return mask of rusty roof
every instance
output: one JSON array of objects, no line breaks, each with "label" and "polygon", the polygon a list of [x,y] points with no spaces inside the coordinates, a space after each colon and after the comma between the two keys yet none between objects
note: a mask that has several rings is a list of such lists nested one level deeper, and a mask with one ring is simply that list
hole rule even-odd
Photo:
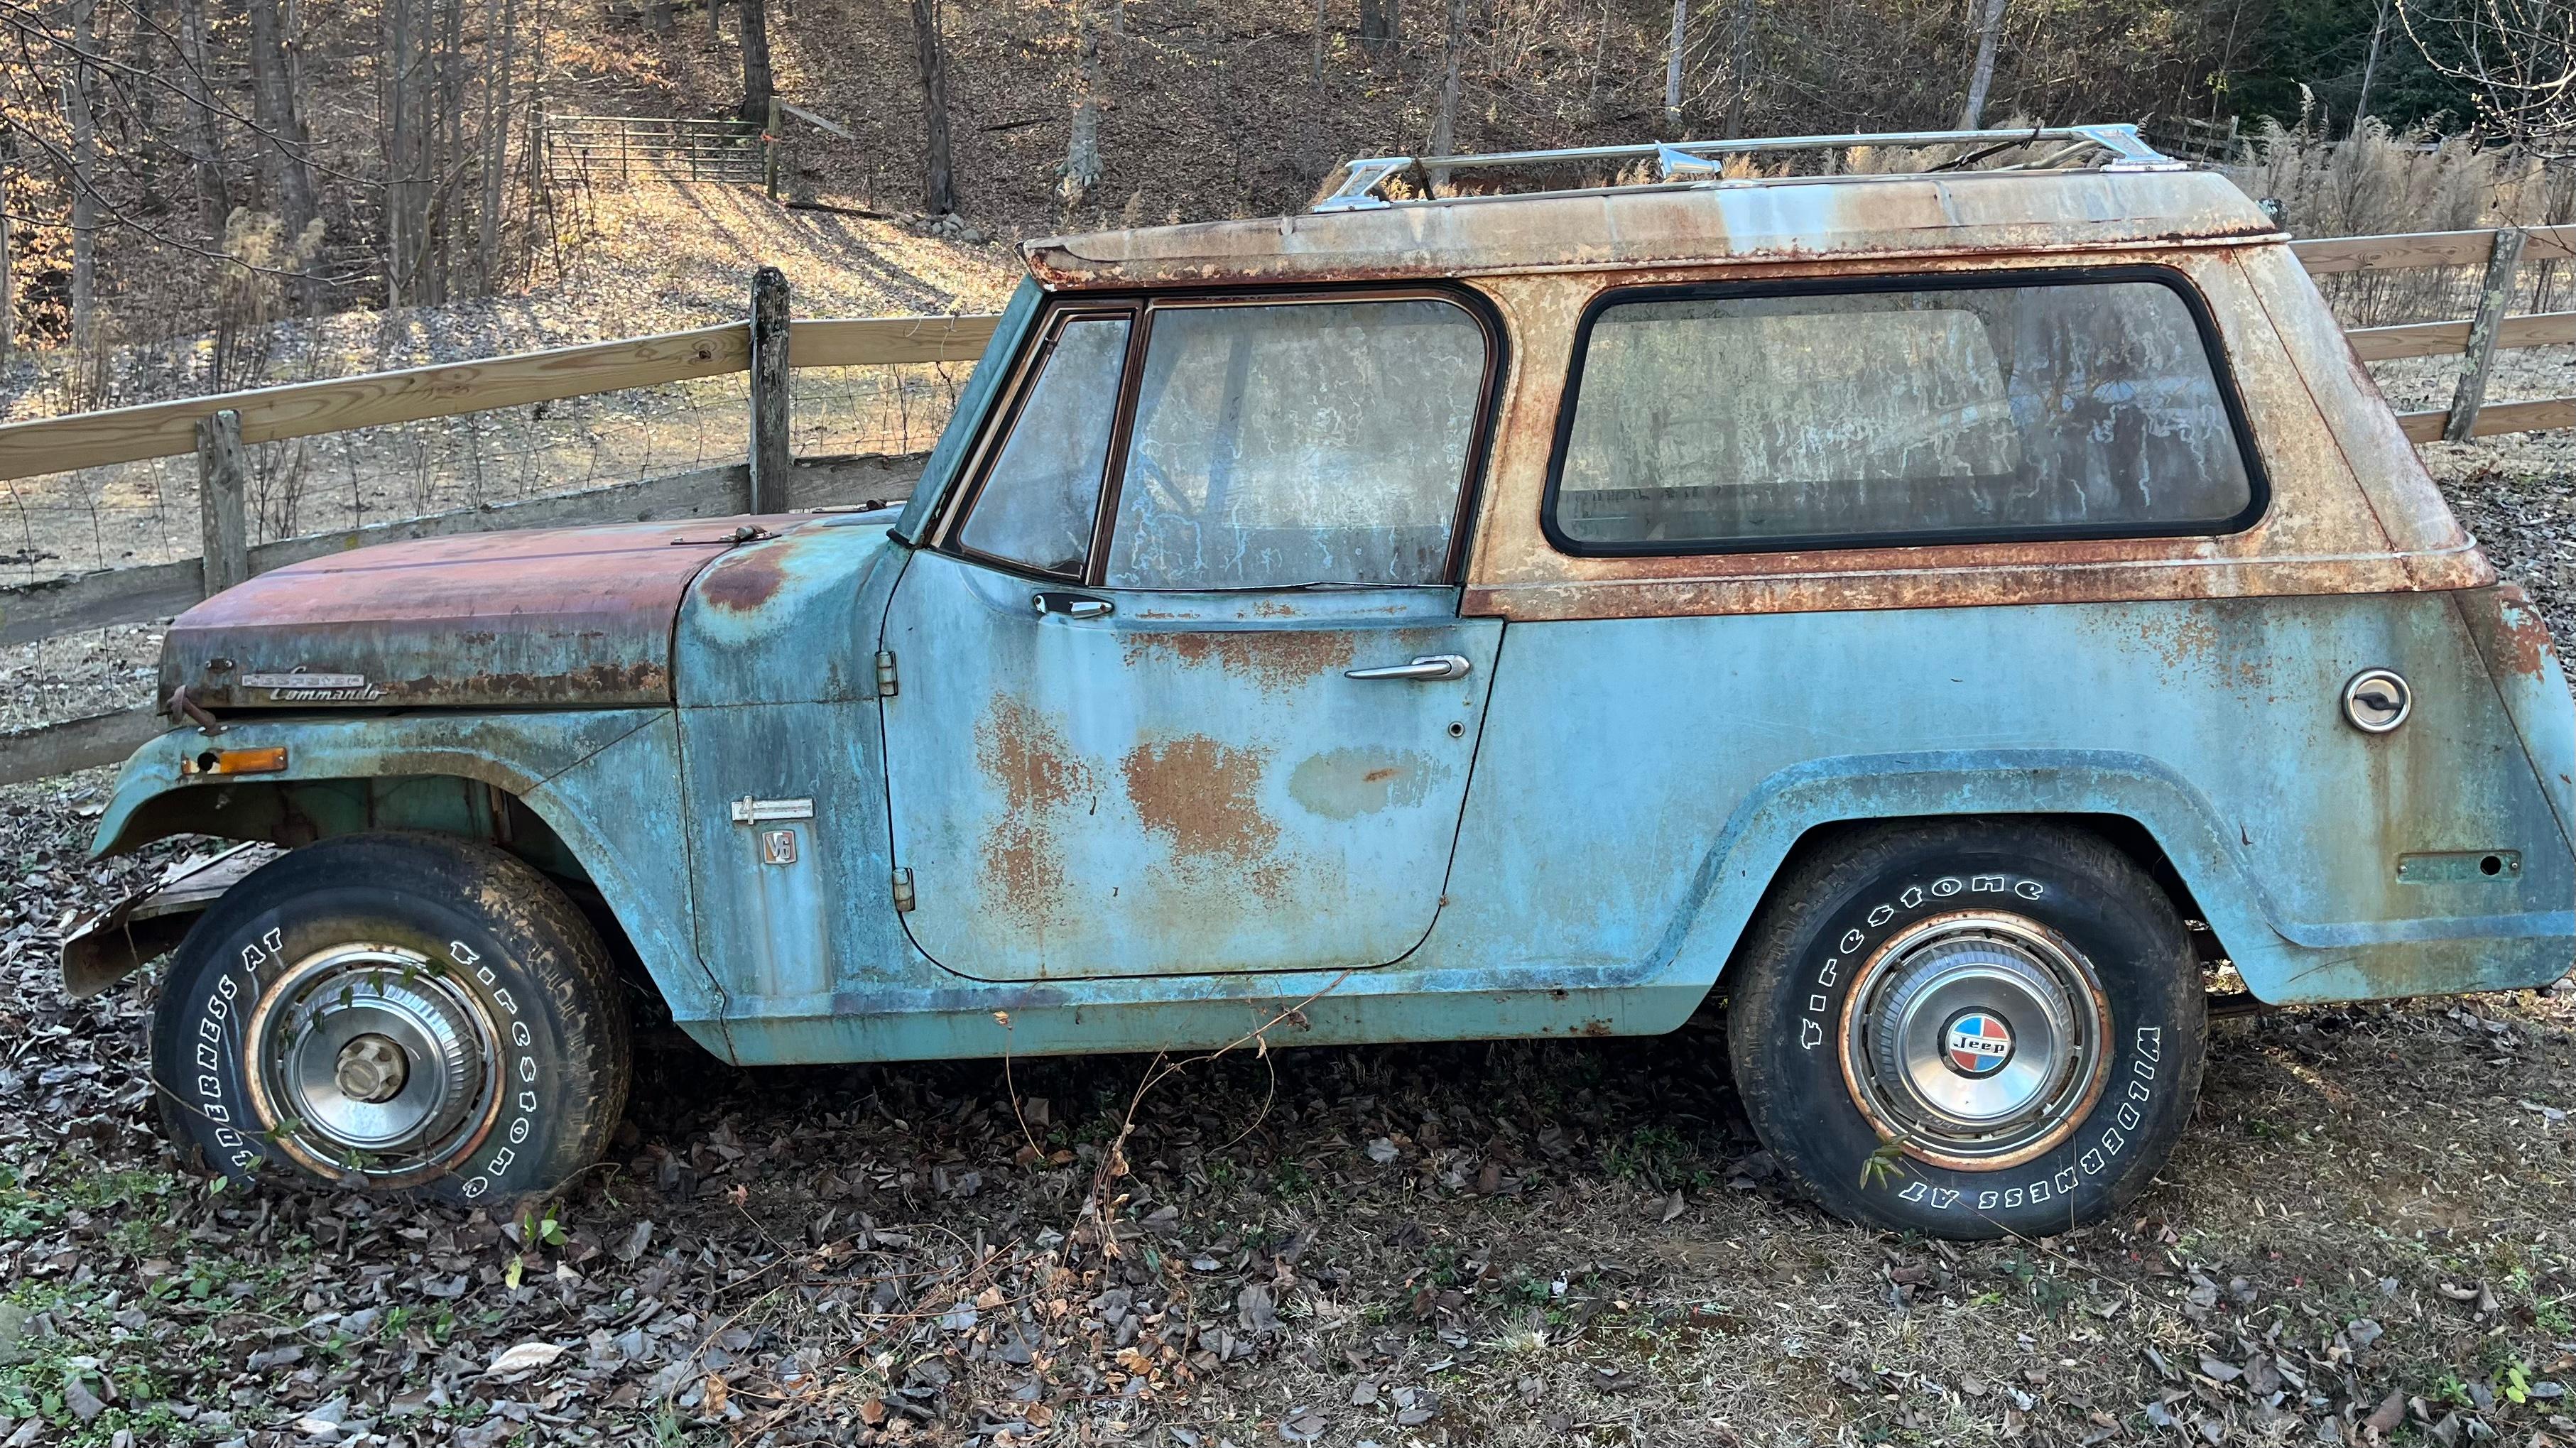
[{"label": "rusty roof", "polygon": [[2277,224],[2225,176],[2205,171],[2117,171],[2088,169],[1701,181],[1520,195],[1462,196],[1401,205],[1042,238],[1023,247],[1032,274],[1048,288],[1431,277],[1712,261],[2068,251],[2281,239]]}]

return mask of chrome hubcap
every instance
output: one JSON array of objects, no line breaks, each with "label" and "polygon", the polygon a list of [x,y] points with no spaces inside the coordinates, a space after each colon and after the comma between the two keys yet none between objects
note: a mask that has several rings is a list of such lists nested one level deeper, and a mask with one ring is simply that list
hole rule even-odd
[{"label": "chrome hubcap", "polygon": [[2027,1159],[2062,1140],[2099,1082],[2104,1005],[2092,968],[2065,941],[2031,921],[2000,913],[1968,912],[1923,922],[1889,941],[1868,963],[1845,1016],[1844,1066],[1859,1103],[1881,1130],[1921,1156],[1955,1166],[1992,1167]]},{"label": "chrome hubcap", "polygon": [[352,945],[316,954],[286,973],[263,1004],[254,1048],[264,1103],[284,1145],[322,1170],[389,1179],[444,1165],[480,1133],[495,1084],[489,1066],[496,1037],[480,1004],[415,953],[388,946]]}]

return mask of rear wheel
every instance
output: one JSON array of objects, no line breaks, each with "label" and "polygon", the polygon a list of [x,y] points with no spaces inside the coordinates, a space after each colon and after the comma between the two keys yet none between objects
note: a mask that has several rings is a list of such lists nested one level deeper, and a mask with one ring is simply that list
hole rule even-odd
[{"label": "rear wheel", "polygon": [[2095,835],[2053,824],[1963,819],[1880,827],[1836,841],[1782,880],[1751,932],[1728,1016],[1737,1084],[1760,1136],[1830,1210],[1852,1219],[1958,1238],[2058,1232],[2102,1218],[2141,1189],[2167,1157],[2195,1103],[2207,1030],[2198,964],[2169,899],[2136,864]]},{"label": "rear wheel", "polygon": [[598,1156],[620,1116],[628,1083],[628,1027],[614,971],[598,935],[557,887],[523,862],[492,847],[442,836],[385,833],[341,836],[289,853],[245,879],[212,907],[175,954],[153,1023],[153,1066],[165,1126],[184,1156],[238,1179],[277,1169],[308,1179],[384,1189],[416,1188],[451,1202],[497,1203],[553,1191]]}]

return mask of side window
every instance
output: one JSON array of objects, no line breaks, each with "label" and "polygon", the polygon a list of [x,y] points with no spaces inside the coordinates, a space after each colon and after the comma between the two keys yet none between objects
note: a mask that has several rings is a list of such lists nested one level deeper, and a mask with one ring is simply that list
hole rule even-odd
[{"label": "side window", "polygon": [[1411,585],[1443,581],[1484,387],[1488,346],[1483,327],[1461,307],[1435,299],[1157,308],[1152,315],[1104,580],[1113,588],[1179,590],[1269,589],[1310,585]]},{"label": "side window", "polygon": [[1064,323],[1050,343],[1037,378],[1012,423],[1005,443],[990,467],[958,539],[967,550],[1048,573],[1078,575],[1088,553],[1115,416],[1130,322],[1123,317],[1076,317]]},{"label": "side window", "polygon": [[1553,534],[1574,552],[1651,553],[2039,537],[2100,537],[2235,531],[2259,514],[2260,492],[2197,312],[2163,280],[2056,280],[2016,286],[1961,286],[1925,279],[1894,289],[1616,301],[1596,312],[1581,353],[1549,508]]}]

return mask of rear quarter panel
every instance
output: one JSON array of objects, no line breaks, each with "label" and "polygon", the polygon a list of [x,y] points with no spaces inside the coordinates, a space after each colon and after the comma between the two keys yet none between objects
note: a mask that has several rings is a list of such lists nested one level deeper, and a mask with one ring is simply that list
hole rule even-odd
[{"label": "rear quarter panel", "polygon": [[[1828,821],[1961,813],[2101,813],[2136,818],[2155,834],[2257,996],[2274,1001],[2346,999],[2539,984],[2565,972],[2576,913],[2576,868],[2561,815],[2576,752],[2564,686],[2544,651],[2501,690],[2469,618],[2503,615],[2496,591],[1512,623],[1507,629],[1446,909],[1415,964],[1564,968],[1605,983],[1714,981],[1777,868],[1802,833]],[[2343,723],[2338,695],[2352,673],[2374,664],[2400,669],[2417,693],[2414,718],[2391,736],[2367,736]],[[2401,883],[2395,866],[2405,852],[2519,850],[2516,878]],[[2483,630],[2527,653],[2531,641],[2501,621]]]}]

